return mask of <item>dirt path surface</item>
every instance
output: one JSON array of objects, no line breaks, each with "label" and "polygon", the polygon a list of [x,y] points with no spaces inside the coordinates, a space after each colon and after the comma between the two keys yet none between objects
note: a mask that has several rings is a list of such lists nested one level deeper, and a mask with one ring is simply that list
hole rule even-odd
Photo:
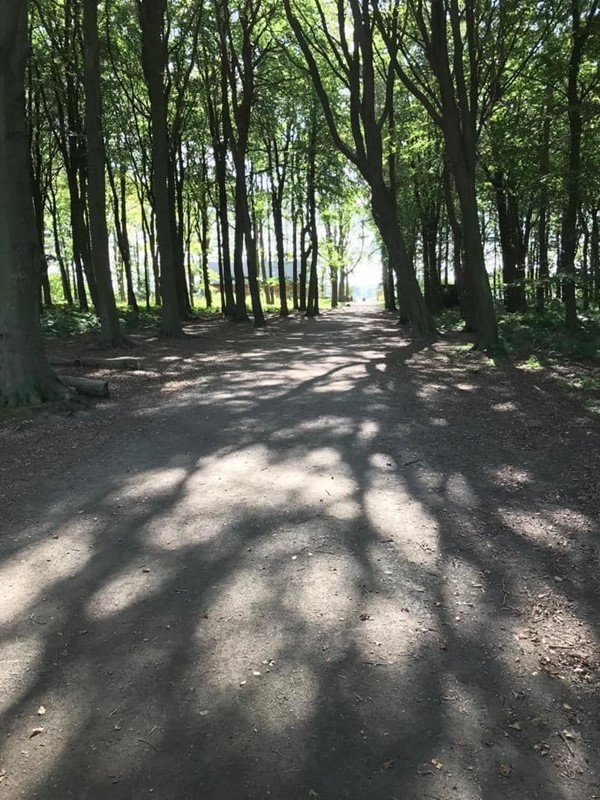
[{"label": "dirt path surface", "polygon": [[2,469],[0,537],[0,799],[87,800],[304,800],[480,800],[519,798],[578,800],[600,797],[599,611],[598,424],[572,397],[534,377],[495,367],[482,357],[460,355],[448,340],[420,348],[408,342],[384,313],[362,306],[311,320],[290,319],[258,332],[225,323],[198,325],[184,343],[146,342],[144,369],[133,375],[111,374],[115,398],[71,419],[45,418],[0,430]]}]

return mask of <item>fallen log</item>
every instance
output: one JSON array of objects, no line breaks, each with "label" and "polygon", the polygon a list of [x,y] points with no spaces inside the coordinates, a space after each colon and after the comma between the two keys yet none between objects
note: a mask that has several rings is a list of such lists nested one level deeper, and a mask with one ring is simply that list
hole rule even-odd
[{"label": "fallen log", "polygon": [[53,356],[48,356],[48,361],[51,366],[78,366],[78,360],[68,359],[63,357]]},{"label": "fallen log", "polygon": [[81,357],[79,360],[81,366],[93,368],[122,369],[120,370],[138,370],[140,367],[139,359],[126,356],[122,357],[96,358],[90,357]]},{"label": "fallen log", "polygon": [[104,398],[109,398],[109,389],[107,381],[86,378],[66,376],[59,376],[59,380],[66,386],[70,388],[74,388],[78,393],[88,396]]},{"label": "fallen log", "polygon": [[124,370],[130,370],[134,371],[140,369],[140,364],[139,359],[130,357],[111,357],[107,358],[87,357],[81,357],[73,359],[69,359],[57,356],[50,356],[48,359],[50,366],[68,366],[77,367],[81,366],[91,368],[100,368]]}]

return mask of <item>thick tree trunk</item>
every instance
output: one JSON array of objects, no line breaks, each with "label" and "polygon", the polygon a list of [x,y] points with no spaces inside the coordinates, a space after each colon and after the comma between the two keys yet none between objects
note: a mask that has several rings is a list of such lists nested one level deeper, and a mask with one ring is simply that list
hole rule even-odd
[{"label": "thick tree trunk", "polygon": [[186,278],[184,244],[185,238],[184,231],[185,227],[183,191],[184,181],[184,168],[182,154],[171,154],[169,161],[168,188],[169,206],[174,257],[174,267],[175,281],[179,310],[180,319],[191,319],[190,293]]},{"label": "thick tree trunk", "polygon": [[407,250],[398,222],[392,193],[382,181],[379,185],[371,187],[371,204],[373,216],[383,242],[387,250],[390,263],[396,272],[399,284],[399,299],[404,310],[407,315],[414,334],[421,337],[431,335],[435,330],[434,322],[425,302],[417,281],[411,258]]},{"label": "thick tree trunk", "polygon": [[168,184],[169,160],[167,126],[167,109],[164,82],[164,74],[167,56],[163,29],[165,14],[166,0],[137,0],[137,8],[142,34],[142,63],[149,94],[151,123],[153,187],[160,262],[160,289],[162,301],[162,335],[169,337],[182,334],[175,272],[175,255],[172,234]]},{"label": "thick tree trunk", "polygon": [[257,251],[256,240],[253,234],[248,197],[246,186],[245,176],[243,182],[239,180],[240,198],[240,207],[242,215],[242,222],[246,255],[248,275],[248,282],[250,293],[252,309],[255,327],[263,327],[265,324],[265,319],[262,307],[258,277],[258,255]]},{"label": "thick tree trunk", "polygon": [[526,311],[527,307],[524,282],[524,267],[521,250],[522,248],[520,224],[516,204],[516,199],[512,197],[510,191],[507,187],[503,171],[498,171],[491,177],[495,193],[499,227],[502,258],[502,270],[504,301],[506,310],[511,313]]},{"label": "thick tree trunk", "polygon": [[451,173],[448,165],[444,167],[443,180],[444,193],[446,208],[452,234],[452,245],[454,282],[457,290],[460,311],[468,330],[474,330],[474,316],[472,307],[469,303],[465,290],[463,260],[463,243],[462,226],[457,216],[451,183]]},{"label": "thick tree trunk", "polygon": [[234,246],[233,262],[235,283],[235,319],[240,323],[248,320],[246,301],[245,278],[243,269],[244,237],[245,231],[244,198],[246,194],[245,175],[245,163],[240,176],[236,170],[235,195],[235,213]]},{"label": "thick tree trunk", "polygon": [[38,289],[37,248],[30,185],[28,142],[25,114],[25,67],[28,45],[27,25],[28,7],[26,0],[0,0],[0,142],[0,406],[18,406],[36,404],[64,395],[64,390],[49,366],[44,354],[36,298]]},{"label": "thick tree trunk", "polygon": [[[439,0],[431,0],[429,22],[431,33],[427,55],[438,84],[442,108],[439,121],[443,133],[449,166],[453,173],[461,212],[465,263],[464,285],[467,305],[472,307],[472,321],[475,331],[475,345],[479,350],[497,347],[498,337],[494,305],[487,272],[478,209],[476,187],[477,115],[477,76],[473,71],[467,77],[462,60],[459,41],[463,24],[467,26],[467,35],[473,35],[473,3],[466,4],[466,15],[462,17],[459,2],[447,5]],[[449,34],[453,39],[452,69],[450,63]],[[425,25],[421,7],[420,18]]]},{"label": "thick tree trunk", "polygon": [[485,263],[484,251],[480,227],[474,175],[463,166],[454,166],[457,192],[461,209],[465,259],[464,280],[466,303],[472,307],[475,333],[475,346],[479,349],[484,350],[496,347],[498,341],[497,324],[491,291]]}]

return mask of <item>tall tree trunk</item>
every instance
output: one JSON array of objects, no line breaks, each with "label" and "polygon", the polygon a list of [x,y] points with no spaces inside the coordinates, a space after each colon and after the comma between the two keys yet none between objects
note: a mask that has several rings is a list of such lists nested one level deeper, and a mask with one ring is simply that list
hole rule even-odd
[{"label": "tall tree trunk", "polygon": [[138,305],[133,285],[131,251],[127,227],[126,184],[126,177],[124,167],[120,167],[119,182],[119,187],[117,188],[115,176],[109,161],[107,161],[107,171],[111,190],[116,239],[125,274],[127,304],[133,311],[138,312]]},{"label": "tall tree trunk", "polygon": [[36,233],[38,241],[39,269],[39,281],[41,289],[43,305],[50,308],[53,304],[48,274],[48,263],[45,251],[44,220],[44,191],[40,181],[41,176],[32,169],[32,195]]},{"label": "tall tree trunk", "polygon": [[590,229],[585,219],[585,215],[582,215],[581,226],[583,233],[583,243],[582,266],[581,274],[582,290],[582,303],[584,311],[588,311],[590,304],[590,273],[589,262],[590,240]]},{"label": "tall tree trunk", "polygon": [[[242,180],[235,182],[240,191],[240,207],[242,218],[242,227],[246,252],[248,276],[248,282],[255,327],[264,327],[265,321],[261,300],[258,278],[258,257],[256,240],[253,234],[251,217],[245,177],[242,171]],[[237,164],[236,169],[241,165]]]},{"label": "tall tree trunk", "polygon": [[205,299],[207,309],[211,309],[213,305],[212,294],[210,282],[209,267],[210,224],[209,215],[209,211],[207,203],[208,197],[205,193],[200,208],[200,218],[198,235],[201,247],[201,269]]},{"label": "tall tree trunk", "polygon": [[63,388],[51,370],[45,357],[36,300],[38,283],[37,252],[31,191],[25,97],[25,68],[28,46],[28,2],[24,0],[0,0],[0,150],[0,406],[18,406],[35,404],[55,398],[62,393]]},{"label": "tall tree trunk", "polygon": [[416,335],[423,336],[431,333],[434,329],[434,324],[430,313],[425,303],[418,284],[411,257],[408,251],[400,229],[392,193],[382,180],[379,184],[371,187],[371,205],[373,216],[382,240],[387,250],[390,262],[397,276],[399,287],[399,300],[410,322],[411,327]]},{"label": "tall tree trunk", "polygon": [[98,298],[97,312],[100,319],[102,340],[113,346],[119,346],[123,340],[114,294],[111,275],[108,233],[106,215],[105,159],[104,140],[102,125],[102,111],[100,77],[100,51],[98,35],[98,0],[83,0],[83,35],[86,139],[87,143],[89,216],[93,266]]},{"label": "tall tree trunk", "polygon": [[215,146],[215,168],[218,192],[218,200],[217,213],[219,220],[221,236],[221,245],[219,249],[221,256],[223,279],[224,299],[223,314],[227,317],[234,317],[236,308],[236,300],[234,296],[234,287],[231,266],[231,255],[227,183],[226,144]]},{"label": "tall tree trunk", "polygon": [[540,149],[540,186],[538,220],[538,245],[539,249],[538,260],[538,272],[536,288],[536,308],[539,313],[543,313],[550,288],[549,281],[548,228],[548,206],[549,202],[548,177],[550,170],[550,116],[548,107],[546,106],[542,129],[542,141]]},{"label": "tall tree trunk", "polygon": [[59,266],[64,299],[68,306],[73,306],[73,298],[69,274],[65,264],[59,229],[57,200],[54,186],[50,182],[49,192],[50,214],[52,222],[52,226],[55,254]]},{"label": "tall tree trunk", "polygon": [[276,248],[277,262],[277,271],[279,291],[279,314],[283,317],[288,316],[287,289],[285,271],[285,252],[282,207],[276,192],[272,192],[271,196]]},{"label": "tall tree trunk", "polygon": [[245,158],[244,165],[239,172],[236,166],[235,193],[235,217],[233,262],[235,282],[235,318],[239,323],[249,320],[246,306],[246,299],[245,278],[243,268],[244,238],[244,227],[246,223],[244,211],[244,199],[246,195],[245,172]]},{"label": "tall tree trunk", "polygon": [[319,314],[317,265],[318,259],[318,237],[316,217],[316,165],[317,131],[316,109],[314,105],[311,115],[311,130],[309,139],[308,156],[307,191],[307,223],[310,246],[310,256],[309,277],[306,316],[313,317]]},{"label": "tall tree trunk", "polygon": [[167,55],[163,29],[165,16],[166,0],[137,0],[137,10],[142,33],[142,65],[148,88],[150,104],[152,148],[152,170],[158,244],[160,259],[160,287],[162,302],[162,335],[170,337],[182,334],[175,271],[175,255],[172,234],[168,183],[169,161],[167,126],[167,109],[164,82],[164,75]]},{"label": "tall tree trunk", "polygon": [[581,0],[571,0],[571,52],[570,56],[567,89],[569,137],[568,164],[565,185],[565,204],[562,215],[561,234],[561,253],[559,270],[562,281],[562,297],[565,307],[565,322],[568,330],[574,332],[578,325],[576,301],[575,268],[575,257],[578,243],[577,218],[580,201],[581,145],[582,141],[583,125],[579,92],[579,75],[590,26],[589,21],[581,23]]},{"label": "tall tree trunk", "polygon": [[[432,0],[430,7],[430,19],[431,35],[428,57],[438,84],[442,108],[439,120],[444,138],[448,162],[455,178],[455,185],[461,212],[465,263],[464,286],[468,305],[472,306],[472,320],[475,331],[475,346],[480,349],[495,348],[498,340],[495,312],[486,266],[478,209],[476,186],[477,113],[474,92],[477,76],[470,75],[471,84],[467,85],[461,53],[457,50],[461,27],[465,21],[468,30],[473,22],[472,14],[473,4],[468,5],[466,20],[461,19],[458,3],[451,3],[450,12],[441,0]],[[450,67],[448,36],[450,30],[453,37],[455,50],[453,59],[454,69]],[[423,21],[422,7],[419,12]]]},{"label": "tall tree trunk", "polygon": [[597,206],[591,209],[591,227],[590,250],[590,273],[592,300],[600,308],[600,214],[600,210]]},{"label": "tall tree trunk", "polygon": [[481,349],[495,348],[497,342],[497,325],[492,296],[486,269],[484,251],[479,220],[474,173],[460,166],[455,170],[456,187],[461,209],[465,264],[464,279],[466,302],[472,309],[476,348]]},{"label": "tall tree trunk", "polygon": [[520,223],[515,199],[506,185],[505,177],[502,171],[498,170],[492,176],[492,182],[495,193],[498,217],[502,258],[502,271],[505,309],[510,313],[526,311],[527,306],[525,292],[523,268],[521,253],[522,249]]},{"label": "tall tree trunk", "polygon": [[174,255],[175,282],[179,307],[179,314],[181,319],[191,319],[190,289],[186,279],[184,243],[185,238],[184,191],[185,169],[182,150],[183,142],[179,141],[169,159],[169,170],[168,185],[169,205]]}]

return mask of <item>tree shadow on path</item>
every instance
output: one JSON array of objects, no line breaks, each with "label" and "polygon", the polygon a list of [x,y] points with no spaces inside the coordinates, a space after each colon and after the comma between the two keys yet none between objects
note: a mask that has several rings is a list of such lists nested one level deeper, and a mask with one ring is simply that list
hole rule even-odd
[{"label": "tree shadow on path", "polygon": [[311,321],[287,320],[261,336],[236,337],[215,369],[195,373],[202,354],[191,360],[186,385],[155,404],[138,403],[99,461],[79,461],[38,489],[31,486],[19,518],[2,534],[0,573],[3,594],[1,635],[2,797],[97,800],[224,798],[399,798],[539,798],[559,800],[591,798],[600,778],[593,754],[598,748],[598,645],[597,516],[579,504],[576,481],[568,482],[598,431],[578,408],[549,438],[537,426],[547,413],[554,422],[556,397],[531,403],[538,390],[477,359],[458,361],[447,342],[416,346],[403,338],[385,314],[361,307]]}]

